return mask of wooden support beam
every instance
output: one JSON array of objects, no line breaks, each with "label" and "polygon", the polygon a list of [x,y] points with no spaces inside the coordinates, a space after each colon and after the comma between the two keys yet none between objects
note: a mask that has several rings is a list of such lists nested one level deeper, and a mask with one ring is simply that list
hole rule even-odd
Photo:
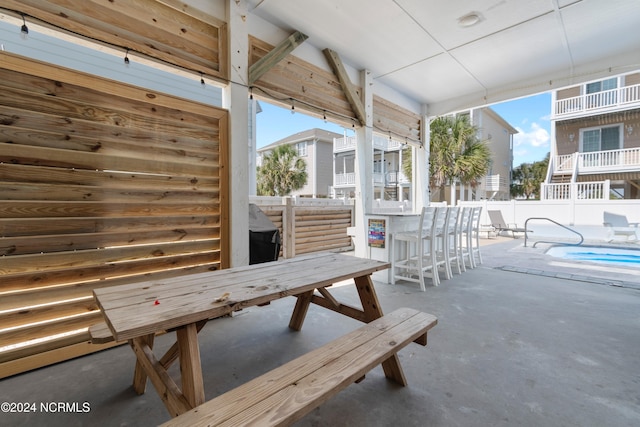
[{"label": "wooden support beam", "polygon": [[297,47],[305,41],[308,37],[308,36],[298,31],[296,31],[266,55],[249,67],[249,85],[253,85],[263,75],[283,59]]},{"label": "wooden support beam", "polygon": [[323,297],[336,308],[340,308],[340,303],[329,293],[330,292],[323,287],[322,288],[318,288],[318,290]]},{"label": "wooden support beam", "polygon": [[346,96],[355,114],[359,121],[361,126],[364,126],[366,122],[364,106],[358,94],[350,80],[338,53],[326,47],[323,52],[337,77],[340,82]]}]

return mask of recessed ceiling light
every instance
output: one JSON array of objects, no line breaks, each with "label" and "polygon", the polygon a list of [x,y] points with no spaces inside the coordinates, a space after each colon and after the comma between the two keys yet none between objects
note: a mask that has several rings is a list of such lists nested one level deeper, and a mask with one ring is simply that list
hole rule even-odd
[{"label": "recessed ceiling light", "polygon": [[459,18],[458,21],[459,26],[464,27],[470,27],[476,24],[482,20],[480,13],[472,12],[470,13],[465,15]]}]

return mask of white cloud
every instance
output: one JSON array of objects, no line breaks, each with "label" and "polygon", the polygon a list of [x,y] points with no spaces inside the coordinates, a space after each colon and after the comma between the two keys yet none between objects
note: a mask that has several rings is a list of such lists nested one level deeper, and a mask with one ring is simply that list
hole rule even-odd
[{"label": "white cloud", "polygon": [[514,148],[513,152],[514,158],[514,165],[518,165],[525,162],[532,162],[542,160],[550,148],[550,135],[548,130],[542,127],[537,122],[532,122],[528,128],[515,127],[520,132],[514,135]]},{"label": "white cloud", "polygon": [[530,125],[528,130],[517,128],[519,133],[514,135],[514,146],[518,147],[520,146],[541,148],[550,146],[550,135],[548,131],[536,123],[534,122]]}]

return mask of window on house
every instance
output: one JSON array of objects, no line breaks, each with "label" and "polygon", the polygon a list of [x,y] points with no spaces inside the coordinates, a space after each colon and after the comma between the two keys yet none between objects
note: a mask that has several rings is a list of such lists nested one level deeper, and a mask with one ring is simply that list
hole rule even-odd
[{"label": "window on house", "polygon": [[374,160],[373,171],[373,173],[383,173],[383,165],[382,160]]},{"label": "window on house", "polygon": [[605,80],[591,83],[586,85],[586,93],[589,94],[618,88],[617,87],[617,78],[613,78]]},{"label": "window on house", "polygon": [[584,130],[582,134],[582,152],[604,151],[620,149],[620,126],[614,126],[612,127],[605,127],[594,129]]},{"label": "window on house", "polygon": [[616,103],[617,97],[617,91],[612,91],[618,87],[618,78],[612,78],[606,80],[590,83],[586,85],[586,94],[591,95],[592,103],[595,103],[594,107],[608,105]]},{"label": "window on house", "polygon": [[306,157],[307,155],[307,143],[306,141],[304,142],[300,142],[296,144],[296,148],[297,150],[298,156],[302,157]]}]

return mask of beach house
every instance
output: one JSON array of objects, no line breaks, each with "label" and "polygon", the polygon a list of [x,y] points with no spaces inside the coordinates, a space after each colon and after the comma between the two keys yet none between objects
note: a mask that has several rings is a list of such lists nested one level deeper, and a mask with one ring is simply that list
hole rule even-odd
[{"label": "beach house", "polygon": [[596,80],[554,91],[552,98],[552,146],[547,179],[542,192],[542,199],[607,199],[611,198],[628,199],[640,199],[640,71],[599,80]]}]

